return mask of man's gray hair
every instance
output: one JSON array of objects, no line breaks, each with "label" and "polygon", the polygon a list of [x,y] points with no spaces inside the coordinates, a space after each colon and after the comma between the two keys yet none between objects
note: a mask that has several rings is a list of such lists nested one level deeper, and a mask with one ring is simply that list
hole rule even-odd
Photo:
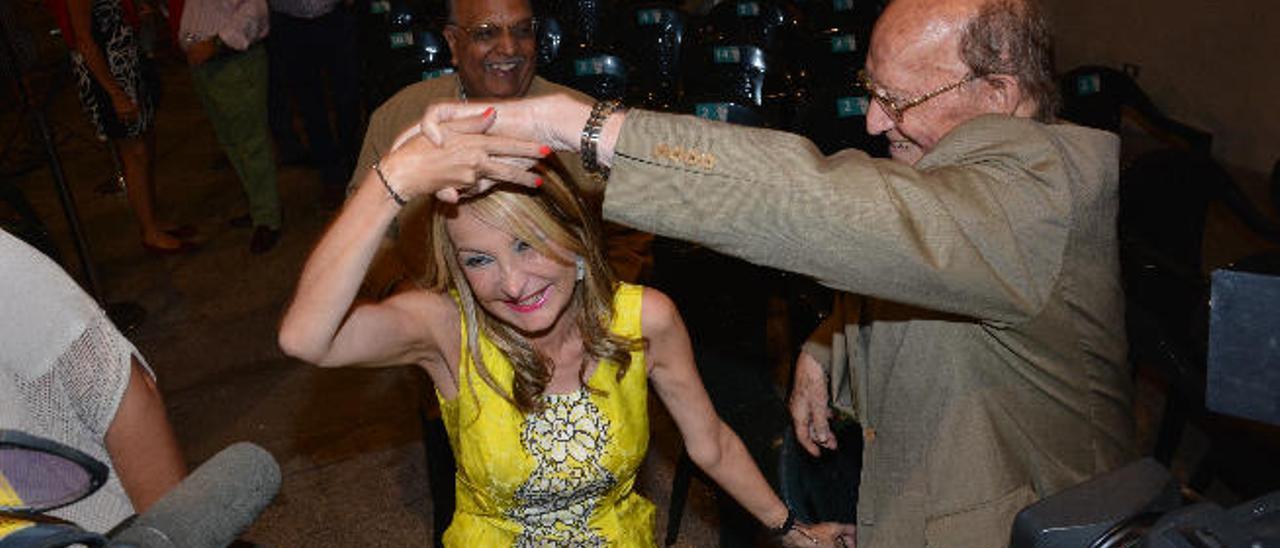
[{"label": "man's gray hair", "polygon": [[1035,119],[1044,122],[1052,121],[1059,105],[1060,99],[1054,74],[1053,47],[1049,26],[1041,10],[1034,0],[991,0],[984,3],[962,31],[960,46],[961,57],[973,74],[980,77],[995,74],[1011,74],[1018,82],[1023,92],[1037,103]]}]

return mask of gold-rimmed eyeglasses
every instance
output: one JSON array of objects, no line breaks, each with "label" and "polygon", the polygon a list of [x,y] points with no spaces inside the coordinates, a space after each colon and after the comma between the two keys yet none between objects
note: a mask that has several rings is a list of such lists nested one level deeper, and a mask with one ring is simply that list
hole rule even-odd
[{"label": "gold-rimmed eyeglasses", "polygon": [[865,70],[859,70],[857,76],[859,85],[873,98],[896,123],[900,123],[905,112],[949,91],[956,89],[976,79],[977,75],[970,73],[959,80],[943,86],[909,100],[904,100],[893,97],[873,83]]},{"label": "gold-rimmed eyeglasses", "polygon": [[469,27],[452,23],[448,25],[461,29],[472,42],[484,45],[488,45],[497,41],[504,32],[510,35],[512,39],[517,41],[534,40],[537,34],[537,18],[528,18],[510,25],[503,25],[495,23],[484,23]]}]

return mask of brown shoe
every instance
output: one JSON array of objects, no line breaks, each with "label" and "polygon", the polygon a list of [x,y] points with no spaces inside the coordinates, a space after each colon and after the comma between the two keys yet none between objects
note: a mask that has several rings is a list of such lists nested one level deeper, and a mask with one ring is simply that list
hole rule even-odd
[{"label": "brown shoe", "polygon": [[265,253],[275,247],[278,242],[280,235],[280,230],[267,227],[263,225],[260,225],[255,228],[250,241],[249,248],[250,253],[256,255]]},{"label": "brown shoe", "polygon": [[193,225],[185,224],[173,228],[162,230],[171,237],[181,240],[190,240],[198,236],[199,232]]},{"label": "brown shoe", "polygon": [[244,214],[233,217],[226,222],[231,227],[240,229],[253,227],[253,221],[249,213],[244,213]]},{"label": "brown shoe", "polygon": [[188,240],[179,240],[179,244],[171,248],[154,245],[143,241],[141,245],[148,253],[159,256],[166,256],[186,254],[196,251],[201,247],[199,243]]}]

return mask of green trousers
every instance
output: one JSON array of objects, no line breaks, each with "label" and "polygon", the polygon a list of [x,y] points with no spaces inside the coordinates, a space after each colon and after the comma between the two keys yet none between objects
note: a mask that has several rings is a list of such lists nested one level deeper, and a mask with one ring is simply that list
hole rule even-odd
[{"label": "green trousers", "polygon": [[274,160],[268,129],[267,102],[268,63],[265,49],[260,42],[245,51],[217,57],[191,69],[194,85],[200,97],[220,143],[239,177],[247,196],[253,225],[279,229],[281,224],[281,211]]}]

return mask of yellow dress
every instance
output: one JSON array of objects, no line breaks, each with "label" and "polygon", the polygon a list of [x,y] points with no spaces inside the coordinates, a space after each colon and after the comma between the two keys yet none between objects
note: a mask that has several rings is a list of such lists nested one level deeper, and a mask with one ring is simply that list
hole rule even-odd
[{"label": "yellow dress", "polygon": [[[489,387],[476,373],[466,342],[464,324],[458,395],[449,401],[439,396],[442,413],[458,468],[456,479],[457,506],[452,522],[444,536],[444,545],[469,548],[497,546],[654,546],[654,505],[633,491],[635,476],[648,447],[647,376],[643,350],[635,351],[626,374],[619,381],[616,366],[607,362],[598,365],[587,383],[603,393],[593,394],[581,389],[569,394],[545,395],[545,411],[526,416]],[[641,286],[621,284],[615,295],[612,331],[629,337],[641,336]],[[513,377],[512,365],[487,338],[480,338],[483,361],[498,384],[509,392]]]}]

